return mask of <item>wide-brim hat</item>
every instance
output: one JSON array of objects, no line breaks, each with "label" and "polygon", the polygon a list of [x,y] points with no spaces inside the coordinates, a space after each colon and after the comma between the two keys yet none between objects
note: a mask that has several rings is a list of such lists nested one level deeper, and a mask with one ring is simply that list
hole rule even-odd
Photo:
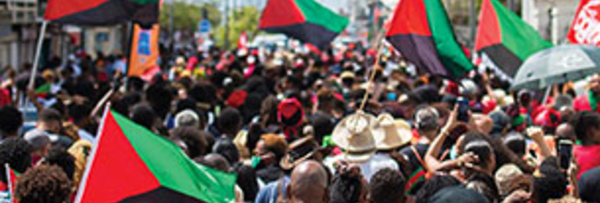
[{"label": "wide-brim hat", "polygon": [[374,132],[374,137],[377,150],[389,150],[397,148],[409,143],[412,138],[412,133],[410,125],[405,121],[400,119],[396,120],[389,114],[385,113],[380,115],[377,119],[379,123],[379,127]]},{"label": "wide-brim hat", "polygon": [[375,117],[360,111],[346,117],[336,125],[332,134],[332,140],[336,145],[345,150],[344,159],[351,162],[364,162],[371,158],[376,150],[375,140],[373,136],[374,131],[379,125]]},{"label": "wide-brim hat", "polygon": [[288,151],[282,159],[280,163],[281,168],[285,170],[289,170],[293,168],[298,164],[304,161],[309,159],[319,150],[319,146],[313,136],[307,136],[302,138],[298,139],[291,143],[288,147]]}]

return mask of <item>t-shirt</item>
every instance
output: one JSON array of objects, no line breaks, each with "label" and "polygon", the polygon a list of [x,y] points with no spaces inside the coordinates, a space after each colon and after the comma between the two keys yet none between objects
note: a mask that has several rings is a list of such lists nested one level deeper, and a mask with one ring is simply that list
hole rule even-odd
[{"label": "t-shirt", "polygon": [[399,170],[399,168],[398,163],[387,154],[381,153],[377,153],[370,159],[366,162],[360,165],[361,171],[368,183],[373,175],[380,170],[385,168],[389,168],[395,170]]},{"label": "t-shirt", "polygon": [[[281,190],[283,194],[281,195],[286,198],[287,192],[287,186],[290,181],[289,177],[285,176],[284,178],[279,181],[275,181],[268,184],[265,187],[261,188],[256,197],[254,202],[257,203],[276,203],[277,199],[279,195],[279,190]],[[278,188],[279,184],[281,184],[281,188]]]},{"label": "t-shirt", "polygon": [[579,145],[575,146],[573,151],[575,159],[576,160],[579,167],[579,172],[577,176],[579,178],[580,178],[582,174],[589,170],[597,167],[600,166],[600,159],[598,156],[600,153],[600,145],[594,145],[586,146]]},{"label": "t-shirt", "polygon": [[[407,160],[411,170],[409,174],[411,174],[420,167],[422,167],[421,163],[411,148],[413,146],[409,146],[402,148],[399,152],[404,155]],[[413,145],[416,150],[421,158],[424,159],[426,153],[429,147],[429,144],[423,144],[419,143],[415,145]]]}]

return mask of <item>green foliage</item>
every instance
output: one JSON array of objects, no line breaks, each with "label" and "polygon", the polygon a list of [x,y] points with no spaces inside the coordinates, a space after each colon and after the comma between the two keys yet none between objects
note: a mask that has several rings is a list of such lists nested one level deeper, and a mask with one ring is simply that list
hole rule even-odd
[{"label": "green foliage", "polygon": [[[229,46],[225,48],[231,48],[235,46],[242,32],[246,31],[249,39],[257,34],[258,30],[258,26],[260,19],[261,13],[254,7],[250,6],[246,6],[235,10],[232,15],[230,15],[228,19],[230,28],[229,33]],[[219,27],[216,31],[216,36],[219,38],[216,40],[218,46],[225,47],[225,41],[226,36],[225,27]]]},{"label": "green foliage", "polygon": [[191,4],[184,2],[176,1],[172,4],[168,3],[163,4],[160,13],[160,18],[159,16],[160,23],[163,27],[168,29],[170,25],[170,20],[171,8],[173,5],[173,28],[176,30],[196,30],[199,22],[202,18],[203,9],[205,8],[208,13],[208,19],[213,27],[218,26],[221,21],[221,13],[218,8],[216,4],[212,3],[208,3],[201,5],[195,4]]}]

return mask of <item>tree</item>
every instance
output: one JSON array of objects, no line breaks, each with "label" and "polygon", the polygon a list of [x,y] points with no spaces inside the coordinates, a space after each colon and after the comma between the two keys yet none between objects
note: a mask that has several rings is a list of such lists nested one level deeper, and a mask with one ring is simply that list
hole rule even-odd
[{"label": "tree", "polygon": [[230,48],[235,45],[243,31],[246,31],[248,35],[248,38],[250,38],[257,35],[258,31],[258,26],[260,19],[261,14],[255,7],[247,6],[242,8],[234,10],[233,15],[229,15],[229,25],[230,29],[229,38],[229,47],[225,47],[225,35],[225,31],[226,27],[219,27],[217,30],[216,35],[218,38],[217,45],[226,48]]},{"label": "tree", "polygon": [[173,4],[165,3],[162,7],[160,12],[160,16],[159,20],[163,28],[168,28],[170,23],[171,7],[173,7],[173,30],[196,30],[198,26],[199,21],[203,19],[203,10],[206,9],[207,13],[208,19],[213,27],[218,26],[221,20],[221,13],[218,8],[216,4],[212,3],[208,3],[200,5],[196,4],[192,4],[184,2],[178,1],[174,1]]}]

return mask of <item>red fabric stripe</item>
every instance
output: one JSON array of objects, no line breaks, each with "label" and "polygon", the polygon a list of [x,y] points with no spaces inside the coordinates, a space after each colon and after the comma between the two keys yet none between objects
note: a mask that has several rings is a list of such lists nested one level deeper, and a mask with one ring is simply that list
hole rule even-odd
[{"label": "red fabric stripe", "polygon": [[277,27],[284,26],[289,26],[289,25],[302,23],[306,20],[301,11],[297,6],[293,0],[269,0],[265,9],[264,10],[259,24],[259,28]]},{"label": "red fabric stripe", "polygon": [[44,19],[49,20],[54,20],[72,14],[86,10],[99,6],[99,5],[107,2],[110,0],[48,0],[45,14],[44,15]]},{"label": "red fabric stripe", "polygon": [[477,35],[475,45],[475,50],[478,51],[486,47],[502,43],[501,34],[501,30],[498,19],[497,14],[490,0],[484,0],[481,10],[479,20],[479,25],[477,29]]},{"label": "red fabric stripe", "polygon": [[405,187],[405,191],[407,191],[408,192],[413,186],[416,183],[420,180],[424,179],[426,174],[426,173],[421,166],[418,170],[419,171],[414,172],[412,176],[410,176],[408,181]]},{"label": "red fabric stripe", "polygon": [[131,196],[138,195],[153,190],[160,186],[159,182],[152,173],[146,166],[143,160],[139,157],[137,153],[110,112],[108,112],[103,125],[102,131],[95,150],[90,168],[86,173],[85,181],[80,189],[83,189],[80,203],[91,202],[117,202]]},{"label": "red fabric stripe", "polygon": [[413,34],[426,36],[430,36],[432,35],[430,30],[425,6],[422,0],[403,0],[399,2],[391,22],[391,26],[385,36],[391,36],[401,34]]}]

